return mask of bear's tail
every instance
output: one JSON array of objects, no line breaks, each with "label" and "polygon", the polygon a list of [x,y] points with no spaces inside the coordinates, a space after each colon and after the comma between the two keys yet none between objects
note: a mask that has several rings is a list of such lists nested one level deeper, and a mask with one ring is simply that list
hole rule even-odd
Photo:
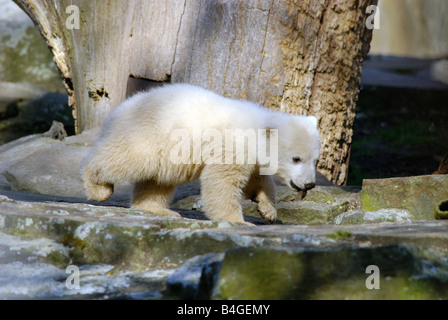
[{"label": "bear's tail", "polygon": [[82,178],[84,185],[84,189],[88,198],[92,200],[102,202],[108,200],[114,192],[114,185],[110,183],[106,183],[100,182],[98,178],[99,172],[95,172],[91,170],[88,166],[84,164],[81,169]]}]

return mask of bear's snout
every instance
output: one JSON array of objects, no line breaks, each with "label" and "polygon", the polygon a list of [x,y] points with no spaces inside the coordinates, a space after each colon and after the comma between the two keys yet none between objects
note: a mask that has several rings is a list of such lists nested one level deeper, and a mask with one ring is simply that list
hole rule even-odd
[{"label": "bear's snout", "polygon": [[309,183],[304,185],[306,191],[307,189],[307,191],[313,189],[315,187],[315,183]]},{"label": "bear's snout", "polygon": [[307,191],[313,189],[315,187],[315,183],[309,183],[305,184],[303,189],[299,187],[291,180],[290,183],[291,187],[292,187],[298,191],[300,192],[303,191]]}]

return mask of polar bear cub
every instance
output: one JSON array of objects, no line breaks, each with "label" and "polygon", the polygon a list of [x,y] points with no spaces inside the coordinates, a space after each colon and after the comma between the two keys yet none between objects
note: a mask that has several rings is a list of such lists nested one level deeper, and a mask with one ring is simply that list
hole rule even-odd
[{"label": "polar bear cub", "polygon": [[200,178],[204,212],[210,219],[244,223],[241,201],[244,196],[257,202],[258,211],[266,222],[276,221],[274,174],[289,187],[303,193],[315,186],[315,165],[320,153],[320,138],[315,117],[293,115],[267,109],[251,102],[230,99],[196,86],[184,84],[173,84],[136,94],[123,102],[113,110],[104,124],[99,138],[81,166],[81,173],[87,195],[91,200],[106,201],[112,194],[116,183],[135,182],[131,207],[147,210],[159,215],[178,217],[178,213],[169,209],[176,187]]}]

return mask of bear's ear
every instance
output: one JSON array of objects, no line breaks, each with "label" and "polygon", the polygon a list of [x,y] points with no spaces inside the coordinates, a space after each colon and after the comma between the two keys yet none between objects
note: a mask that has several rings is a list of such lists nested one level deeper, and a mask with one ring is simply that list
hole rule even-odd
[{"label": "bear's ear", "polygon": [[318,120],[315,116],[308,116],[307,118],[317,129]]}]

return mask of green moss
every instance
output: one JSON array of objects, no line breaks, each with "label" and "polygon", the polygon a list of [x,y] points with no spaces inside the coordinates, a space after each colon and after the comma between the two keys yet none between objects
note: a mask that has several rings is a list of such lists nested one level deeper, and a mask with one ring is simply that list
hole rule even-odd
[{"label": "green moss", "polygon": [[376,207],[372,201],[369,193],[363,190],[360,194],[361,204],[361,209],[366,211],[370,211],[370,212],[378,210],[379,208]]},{"label": "green moss", "polygon": [[298,199],[296,194],[289,194],[287,195],[281,199],[279,200],[281,201],[290,202],[299,200]]},{"label": "green moss", "polygon": [[444,285],[439,282],[428,279],[417,279],[407,276],[396,276],[380,277],[380,289],[376,289],[368,290],[365,285],[366,276],[355,276],[339,281],[331,281],[321,286],[314,291],[310,299],[317,300],[330,300],[334,299],[341,300],[429,300],[446,299],[448,291]]},{"label": "green moss", "polygon": [[327,234],[326,237],[340,241],[343,240],[351,240],[352,238],[352,234],[350,231],[344,230],[335,230],[335,232],[330,234]]},{"label": "green moss", "polygon": [[85,254],[86,243],[82,240],[78,238],[74,237],[72,233],[67,233],[69,234],[65,234],[62,238],[62,244],[70,248],[70,258],[72,259],[73,263],[77,264],[86,263],[86,259]]},{"label": "green moss", "polygon": [[64,235],[62,239],[62,244],[69,247],[74,248],[83,248],[85,245],[84,241],[78,238],[75,238],[72,233],[71,233]]},{"label": "green moss", "polygon": [[164,228],[168,229],[172,229],[174,228],[172,223],[170,223],[172,222],[168,220],[161,226]]},{"label": "green moss", "polygon": [[27,231],[27,230],[16,228],[11,228],[13,229],[8,229],[7,232],[9,234],[22,237],[23,238],[32,238],[32,237]]},{"label": "green moss", "polygon": [[[304,265],[300,256],[283,252],[260,249],[244,249],[231,250],[226,253],[226,257],[221,268],[219,287],[219,299],[250,299],[258,300],[290,298],[299,287],[298,287],[303,277],[305,270]],[[276,264],[271,262],[276,260]]]},{"label": "green moss", "polygon": [[[278,250],[266,248],[238,248],[227,251],[221,266],[218,279],[213,298],[222,299],[344,299],[394,299],[398,300],[423,299],[446,299],[448,292],[447,282],[432,276],[419,276],[421,271],[414,255],[404,246],[381,246],[369,248],[347,247],[331,250],[316,250],[294,251]],[[380,288],[369,290],[366,286],[366,281],[369,275],[366,271],[366,267],[372,264],[378,265],[380,271],[379,278]]]},{"label": "green moss", "polygon": [[246,201],[243,205],[243,215],[246,216],[256,217],[260,217],[259,212],[258,214],[257,206],[256,204],[252,202]]},{"label": "green moss", "polygon": [[327,208],[315,207],[312,205],[306,207],[293,208],[289,207],[278,207],[277,209],[278,219],[282,221],[285,224],[295,224],[314,225],[323,224],[327,223],[331,210],[329,206]]},{"label": "green moss", "polygon": [[309,192],[308,193],[304,199],[304,200],[319,203],[328,204],[332,204],[336,201],[335,200],[331,195],[324,191],[318,191],[320,190],[313,191],[313,190]]},{"label": "green moss", "polygon": [[48,262],[58,267],[63,268],[65,267],[69,264],[70,260],[71,259],[60,252],[56,251],[54,251],[49,254],[48,254],[46,259],[47,261]]}]

